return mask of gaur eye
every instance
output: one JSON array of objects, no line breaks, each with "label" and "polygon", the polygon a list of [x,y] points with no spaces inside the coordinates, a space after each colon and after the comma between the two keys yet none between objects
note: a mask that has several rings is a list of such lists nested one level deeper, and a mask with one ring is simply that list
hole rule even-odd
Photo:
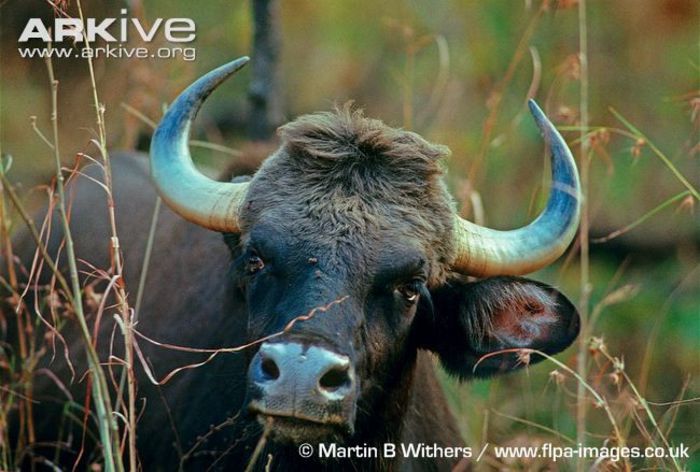
[{"label": "gaur eye", "polygon": [[420,294],[420,289],[422,282],[418,280],[415,280],[408,283],[400,285],[396,289],[406,301],[411,302],[416,302]]},{"label": "gaur eye", "polygon": [[258,272],[263,269],[265,265],[263,260],[257,255],[253,255],[248,258],[246,265],[246,270],[249,274],[253,274]]}]

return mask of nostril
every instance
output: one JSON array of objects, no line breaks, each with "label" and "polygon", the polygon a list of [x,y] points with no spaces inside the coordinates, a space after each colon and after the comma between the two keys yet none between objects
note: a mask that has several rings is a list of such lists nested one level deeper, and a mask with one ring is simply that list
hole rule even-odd
[{"label": "nostril", "polygon": [[326,372],[321,378],[319,382],[321,389],[331,392],[335,391],[342,387],[349,385],[351,381],[349,373],[349,366],[338,366],[340,367],[335,367]]},{"label": "nostril", "polygon": [[279,378],[280,374],[279,368],[273,359],[267,357],[262,360],[261,369],[263,373],[267,380],[275,380]]}]

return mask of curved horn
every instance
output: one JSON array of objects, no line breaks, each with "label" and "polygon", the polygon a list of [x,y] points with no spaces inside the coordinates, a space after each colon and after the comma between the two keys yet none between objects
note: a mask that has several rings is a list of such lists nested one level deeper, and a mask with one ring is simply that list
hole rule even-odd
[{"label": "curved horn", "polygon": [[564,140],[536,103],[530,99],[529,108],[552,153],[552,181],[550,193],[545,209],[531,224],[515,230],[501,231],[485,228],[455,216],[455,242],[456,258],[452,265],[454,270],[462,273],[476,276],[517,275],[533,272],[547,265],[562,255],[574,237],[577,229],[580,215],[581,193],[578,172],[572,155]]},{"label": "curved horn", "polygon": [[171,105],[159,124],[153,136],[150,149],[151,163],[151,176],[159,194],[170,208],[187,220],[212,230],[224,232],[238,232],[240,227],[239,222],[239,209],[245,197],[248,187],[247,183],[224,183],[213,180],[200,173],[193,164],[188,145],[191,124],[202,104],[212,91],[249,61],[249,57],[241,57],[206,74],[185,89]]}]

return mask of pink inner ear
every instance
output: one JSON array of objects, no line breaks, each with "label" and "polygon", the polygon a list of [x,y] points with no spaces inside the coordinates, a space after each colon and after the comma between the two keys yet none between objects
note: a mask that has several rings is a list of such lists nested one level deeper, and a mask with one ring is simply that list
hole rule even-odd
[{"label": "pink inner ear", "polygon": [[541,303],[535,300],[527,302],[524,306],[524,308],[527,313],[531,315],[537,315],[542,314],[545,310],[545,306]]},{"label": "pink inner ear", "polygon": [[491,313],[491,336],[497,339],[502,343],[516,347],[522,347],[529,346],[548,336],[550,326],[556,323],[557,316],[553,309],[556,302],[548,295],[543,293],[538,297],[519,293],[514,295]]}]

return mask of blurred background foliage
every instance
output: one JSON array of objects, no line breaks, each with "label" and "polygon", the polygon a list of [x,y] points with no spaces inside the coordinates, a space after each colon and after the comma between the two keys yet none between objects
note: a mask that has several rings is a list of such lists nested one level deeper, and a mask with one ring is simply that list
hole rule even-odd
[{"label": "blurred background foliage", "polygon": [[[546,160],[541,140],[524,107],[529,93],[540,102],[578,153],[579,98],[578,23],[576,0],[417,1],[402,0],[335,2],[296,0],[280,3],[282,100],[286,120],[352,99],[372,117],[417,131],[430,140],[448,145],[454,154],[446,163],[449,183],[466,216],[474,217],[476,196],[481,196],[485,223],[496,228],[513,228],[527,222],[542,207]],[[617,239],[591,246],[591,308],[601,313],[592,334],[603,338],[610,352],[624,359],[626,370],[650,401],[663,402],[700,396],[700,221],[693,200],[683,198]],[[699,146],[700,116],[700,4],[693,0],[591,0],[588,5],[590,125],[625,129],[610,111],[611,107],[644,132],[696,188],[700,183]],[[151,129],[122,104],[157,122],[166,103],[199,74],[251,51],[252,26],[249,2],[150,1],[139,2],[84,1],[83,6],[89,16],[116,16],[125,5],[135,14],[152,22],[157,17],[189,17],[197,23],[196,61],[113,59],[97,61],[97,85],[106,106],[108,136],[112,148],[147,149]],[[450,379],[443,379],[468,443],[517,441],[520,434],[548,436],[542,429],[514,418],[550,427],[569,437],[575,437],[575,384],[569,379],[558,383],[553,364],[545,363],[520,374],[458,386]],[[2,152],[14,156],[11,178],[22,185],[23,195],[52,175],[51,155],[32,129],[29,117],[36,116],[39,129],[49,127],[49,89],[43,61],[22,59],[17,52],[17,39],[28,17],[52,18],[53,12],[43,0],[6,1],[0,5],[0,141]],[[589,201],[592,237],[603,236],[632,222],[685,189],[645,143],[608,131],[593,135]],[[54,61],[60,83],[59,122],[65,162],[72,162],[76,152],[88,150],[94,122],[86,63],[79,60]],[[260,153],[246,141],[245,128],[249,68],[210,99],[198,121],[197,137],[243,150],[242,163],[252,165]],[[698,450],[700,415],[697,402],[669,407],[652,406],[673,440]],[[581,289],[576,247],[568,257],[533,277],[555,284],[576,301]],[[613,402],[629,415],[622,420],[627,427],[636,422],[633,402],[610,380],[605,360],[592,355],[592,385],[615,394]],[[199,149],[195,155],[201,163],[218,169],[229,165],[231,156]],[[592,439],[609,431],[603,413],[591,407],[589,429]],[[575,348],[559,357],[573,367]]]}]

